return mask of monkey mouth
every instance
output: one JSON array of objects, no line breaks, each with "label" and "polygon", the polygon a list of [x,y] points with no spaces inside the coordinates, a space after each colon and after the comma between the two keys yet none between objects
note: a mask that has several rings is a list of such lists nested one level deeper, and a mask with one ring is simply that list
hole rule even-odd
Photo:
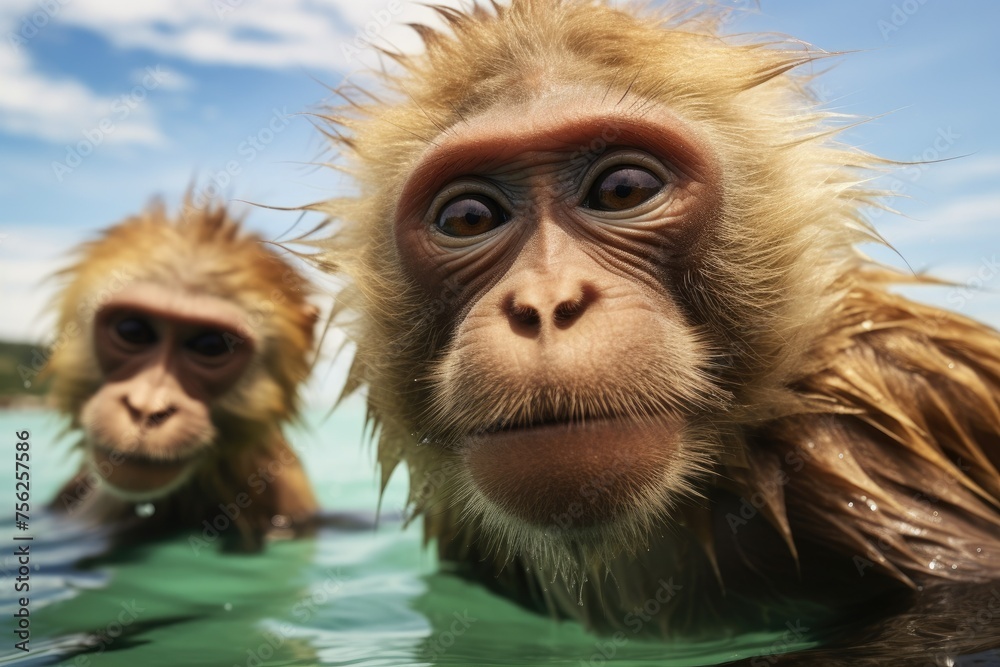
[{"label": "monkey mouth", "polygon": [[537,428],[554,427],[560,426],[569,427],[581,425],[595,421],[615,420],[613,416],[591,419],[576,418],[572,419],[553,417],[546,418],[529,421],[518,420],[513,418],[501,418],[483,427],[473,430],[472,436],[480,436],[529,430]]},{"label": "monkey mouth", "polygon": [[[544,414],[532,418],[514,417],[501,417],[492,422],[471,430],[469,435],[473,437],[528,431],[539,428],[558,427],[570,428],[585,427],[589,424],[615,423],[627,426],[634,418],[624,416],[614,412],[590,413],[576,414],[571,416],[554,413]],[[665,416],[660,414],[645,415],[640,419],[649,420],[661,420]]]},{"label": "monkey mouth", "polygon": [[500,420],[471,434],[463,443],[462,452],[464,462],[478,491],[503,512],[530,524],[548,528],[586,528],[613,521],[645,501],[662,483],[663,476],[669,474],[678,447],[680,427],[677,421],[665,418],[638,420],[610,416],[583,420],[564,420],[549,418],[529,422]]},{"label": "monkey mouth", "polygon": [[171,458],[154,457],[142,452],[120,450],[101,445],[93,444],[91,448],[91,461],[95,470],[109,487],[131,497],[140,498],[147,494],[153,496],[161,494],[164,489],[171,488],[184,480],[198,456],[198,450],[185,452],[184,455]]}]

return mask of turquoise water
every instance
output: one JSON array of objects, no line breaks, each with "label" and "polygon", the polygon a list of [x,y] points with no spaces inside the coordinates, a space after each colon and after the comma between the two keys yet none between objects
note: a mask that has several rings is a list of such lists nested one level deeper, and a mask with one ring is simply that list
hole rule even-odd
[{"label": "turquoise water", "polygon": [[[0,412],[0,469],[3,475],[0,506],[13,504],[13,432],[30,429],[32,445],[32,485],[30,601],[31,635],[29,653],[14,650],[11,615],[14,609],[12,520],[3,522],[0,613],[5,619],[0,665],[154,666],[203,665],[259,667],[283,665],[587,665],[710,665],[765,654],[773,665],[775,646],[799,650],[812,644],[785,644],[781,634],[758,634],[704,644],[628,640],[621,646],[585,632],[577,625],[530,613],[470,583],[438,572],[435,557],[421,546],[419,523],[404,529],[399,522],[407,481],[397,473],[383,499],[380,525],[351,529],[324,528],[315,538],[274,542],[260,555],[236,555],[192,547],[185,536],[99,557],[105,544],[103,535],[38,511],[77,465],[77,455],[59,435],[60,424],[53,414],[40,411]],[[324,507],[373,519],[378,495],[371,449],[361,443],[361,408],[355,403],[329,417],[315,412],[292,435]]]}]

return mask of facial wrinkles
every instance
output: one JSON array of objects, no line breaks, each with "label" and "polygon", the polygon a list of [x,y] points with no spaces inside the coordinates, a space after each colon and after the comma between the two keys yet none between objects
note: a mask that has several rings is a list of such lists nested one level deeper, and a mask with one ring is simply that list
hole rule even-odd
[{"label": "facial wrinkles", "polygon": [[485,239],[480,247],[454,251],[445,249],[441,253],[445,272],[452,275],[462,272],[480,272],[496,268],[491,261],[497,259],[494,247],[511,243],[511,228],[529,236],[525,244],[526,249],[537,242],[538,227],[543,224],[556,224],[575,239],[573,245],[611,271],[630,278],[639,278],[647,285],[655,284],[654,269],[649,260],[655,258],[657,248],[663,241],[660,230],[654,229],[665,216],[670,206],[669,194],[664,203],[652,211],[644,211],[636,217],[647,224],[640,230],[630,229],[631,219],[604,221],[588,215],[581,208],[581,172],[588,166],[568,165],[568,153],[535,153],[486,175],[514,203],[512,217],[496,237]]}]

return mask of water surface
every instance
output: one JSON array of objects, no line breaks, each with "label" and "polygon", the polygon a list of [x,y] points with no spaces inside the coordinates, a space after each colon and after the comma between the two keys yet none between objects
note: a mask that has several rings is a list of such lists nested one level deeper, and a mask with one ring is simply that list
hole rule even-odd
[{"label": "water surface", "polygon": [[[586,633],[579,625],[528,612],[472,583],[439,572],[435,557],[421,546],[419,522],[404,529],[400,522],[407,480],[397,472],[382,500],[382,520],[373,522],[378,495],[371,448],[361,445],[362,411],[355,403],[327,418],[324,412],[311,413],[290,438],[302,456],[323,506],[361,520],[360,526],[326,527],[311,539],[272,542],[260,555],[227,554],[187,535],[106,555],[104,535],[39,510],[79,462],[55,415],[42,411],[0,412],[0,494],[13,506],[13,432],[30,429],[32,446],[32,483],[30,603],[31,633],[29,654],[14,649],[11,618],[14,610],[12,538],[17,531],[7,516],[1,526],[0,614],[8,620],[1,635],[0,665],[76,665],[82,667],[360,665],[366,666],[447,665],[697,666],[739,662],[749,665],[1000,665],[1000,652],[984,650],[1000,646],[1000,585],[957,589],[903,608],[888,618],[860,619],[848,628],[810,628],[809,633],[756,633],[709,642],[653,641],[627,637],[622,643]],[[835,646],[819,654],[804,651],[822,643]]]}]

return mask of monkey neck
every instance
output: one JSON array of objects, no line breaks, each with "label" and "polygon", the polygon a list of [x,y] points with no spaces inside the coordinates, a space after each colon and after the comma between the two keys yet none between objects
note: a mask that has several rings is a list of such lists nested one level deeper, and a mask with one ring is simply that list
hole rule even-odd
[{"label": "monkey neck", "polygon": [[[95,487],[86,467],[66,484],[54,500],[51,506],[88,521],[114,524],[120,543],[137,543],[180,531],[190,531],[194,539],[224,535],[226,545],[243,550],[257,550],[267,534],[296,534],[310,531],[318,506],[300,461],[275,428],[267,437],[248,442],[219,441],[183,484],[164,497],[146,502],[127,501],[99,484]],[[153,512],[139,517],[138,508],[148,509],[150,505]]]}]

